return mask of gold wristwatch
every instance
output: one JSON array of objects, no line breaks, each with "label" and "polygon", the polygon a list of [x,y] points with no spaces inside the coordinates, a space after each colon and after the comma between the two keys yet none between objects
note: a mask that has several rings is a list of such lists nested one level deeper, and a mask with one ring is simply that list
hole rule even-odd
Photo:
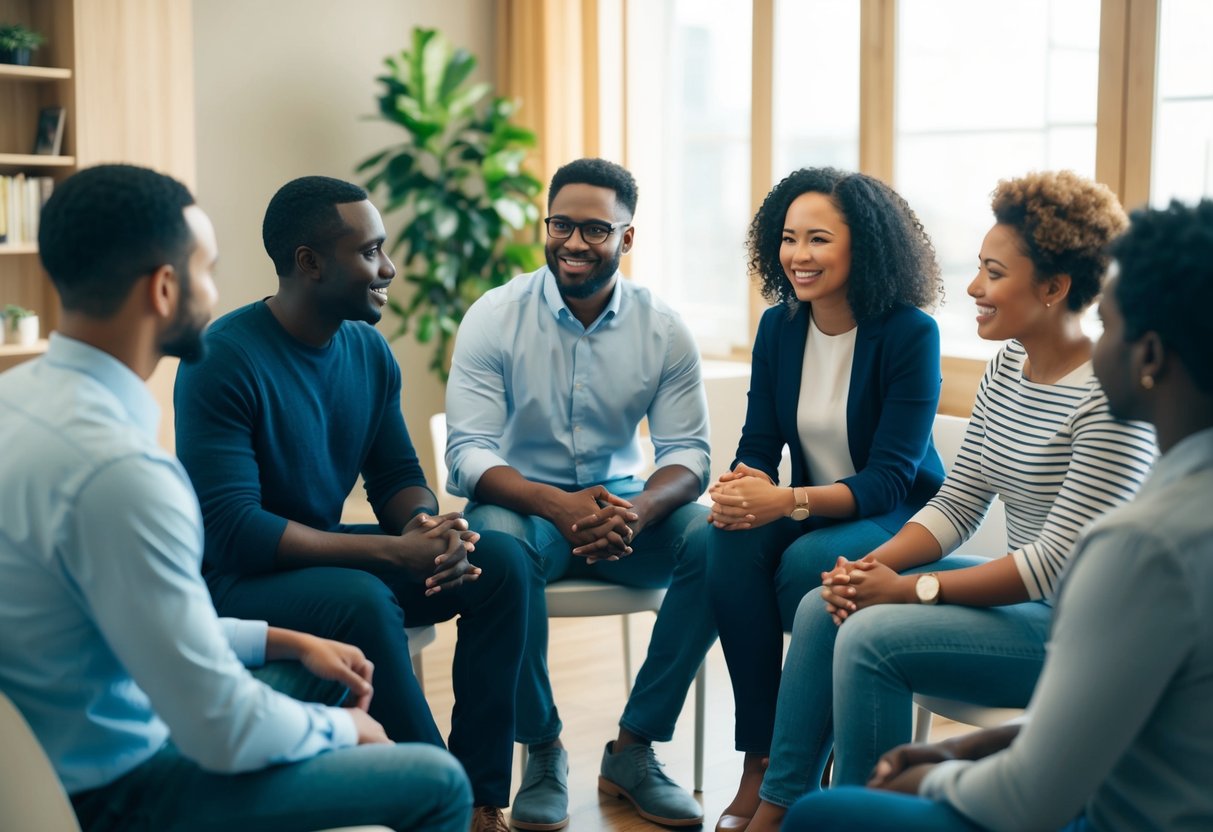
[{"label": "gold wristwatch", "polygon": [[919,603],[927,605],[934,605],[938,603],[940,599],[941,584],[936,573],[929,573],[920,576],[917,580],[915,586],[915,591]]},{"label": "gold wristwatch", "polygon": [[809,518],[811,515],[807,492],[804,487],[793,487],[792,490],[795,505],[789,516],[796,521],[803,521]]}]

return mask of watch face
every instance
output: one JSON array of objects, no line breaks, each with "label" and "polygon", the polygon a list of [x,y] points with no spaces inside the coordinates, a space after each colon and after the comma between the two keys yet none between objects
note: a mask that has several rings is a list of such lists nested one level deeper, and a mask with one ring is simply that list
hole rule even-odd
[{"label": "watch face", "polygon": [[939,594],[940,584],[938,578],[934,575],[924,575],[919,577],[916,583],[916,594],[920,602],[924,604],[933,604],[937,602]]},{"label": "watch face", "polygon": [[809,509],[802,506],[793,509],[790,515],[791,519],[798,521],[802,521],[808,519],[810,515]]}]

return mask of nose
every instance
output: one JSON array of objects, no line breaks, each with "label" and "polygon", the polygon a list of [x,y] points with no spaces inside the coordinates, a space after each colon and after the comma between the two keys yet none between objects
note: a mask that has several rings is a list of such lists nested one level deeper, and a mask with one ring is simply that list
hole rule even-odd
[{"label": "nose", "polygon": [[972,280],[967,288],[967,293],[970,297],[977,298],[984,295],[984,286],[981,272],[979,271]]},{"label": "nose", "polygon": [[812,262],[814,259],[813,247],[807,243],[802,242],[796,244],[793,251],[792,263],[808,262]]},{"label": "nose", "polygon": [[563,241],[563,247],[567,249],[582,250],[589,250],[590,244],[585,241],[581,227],[577,227],[571,235]]},{"label": "nose", "polygon": [[384,252],[382,255],[382,263],[378,274],[385,279],[393,279],[397,273],[396,269],[389,256]]}]

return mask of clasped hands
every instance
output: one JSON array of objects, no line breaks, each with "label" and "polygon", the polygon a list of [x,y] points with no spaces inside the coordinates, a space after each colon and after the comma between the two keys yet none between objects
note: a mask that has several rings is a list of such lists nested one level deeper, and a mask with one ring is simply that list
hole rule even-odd
[{"label": "clasped hands", "polygon": [[548,518],[572,546],[572,555],[585,558],[590,565],[599,561],[616,561],[633,553],[631,544],[644,526],[641,509],[632,502],[609,492],[604,486],[599,485],[577,491],[561,493],[554,501]]},{"label": "clasped hands", "polygon": [[725,473],[708,489],[713,501],[708,520],[717,528],[728,531],[755,528],[769,523],[786,515],[788,510],[788,489],[776,486],[765,472],[739,462],[733,470]]},{"label": "clasped hands", "polygon": [[866,607],[888,603],[904,603],[907,597],[907,580],[914,581],[913,577],[902,576],[870,555],[855,561],[849,561],[842,557],[838,558],[834,568],[830,571],[822,573],[823,597],[827,611],[837,625],[841,625],[848,616]]},{"label": "clasped hands", "polygon": [[468,561],[468,555],[474,550],[480,534],[469,530],[467,522],[459,512],[438,515],[420,513],[413,517],[394,541],[392,557],[394,564],[406,570],[416,579],[425,583],[425,594],[429,596],[458,587],[464,582],[477,580],[482,570]]}]

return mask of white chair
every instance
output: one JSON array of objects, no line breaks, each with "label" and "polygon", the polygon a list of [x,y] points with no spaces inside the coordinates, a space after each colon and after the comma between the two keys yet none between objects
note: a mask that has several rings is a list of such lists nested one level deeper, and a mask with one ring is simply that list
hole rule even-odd
[{"label": "white chair", "polygon": [[[629,616],[634,613],[659,610],[665,595],[665,589],[636,589],[594,580],[567,579],[553,582],[547,586],[545,593],[549,618],[578,617],[621,616],[625,672],[624,681],[625,695],[630,694],[632,683],[631,638]],[[694,790],[702,793],[703,783],[706,683],[706,665],[701,665],[695,680]],[[442,508],[448,474],[445,458],[447,431],[445,412],[431,416],[430,429],[434,450],[436,491],[440,492],[439,503]],[[523,771],[526,765],[527,750],[523,744],[521,754]]]},{"label": "white chair", "polygon": [[415,676],[424,695],[424,676],[421,652],[423,648],[434,642],[436,638],[436,630],[433,624],[415,627],[406,627],[405,631],[408,639],[408,647]]},{"label": "white chair", "polygon": [[[0,692],[0,827],[7,832],[81,832],[75,813],[50,762],[29,726],[8,697]],[[384,826],[362,826],[332,829],[327,832],[391,832]]]},{"label": "white chair", "polygon": [[[997,726],[1023,714],[1022,708],[995,708],[980,706],[961,701],[915,694],[916,713],[914,735],[914,742],[925,742],[929,737],[932,715],[936,714],[957,722],[983,728]],[[1007,550],[1005,510],[1000,499],[995,501],[978,531],[962,548],[964,553],[992,557],[1005,555]],[[934,443],[947,469],[955,462],[969,420],[959,417],[940,414],[936,416],[933,431]]]}]

